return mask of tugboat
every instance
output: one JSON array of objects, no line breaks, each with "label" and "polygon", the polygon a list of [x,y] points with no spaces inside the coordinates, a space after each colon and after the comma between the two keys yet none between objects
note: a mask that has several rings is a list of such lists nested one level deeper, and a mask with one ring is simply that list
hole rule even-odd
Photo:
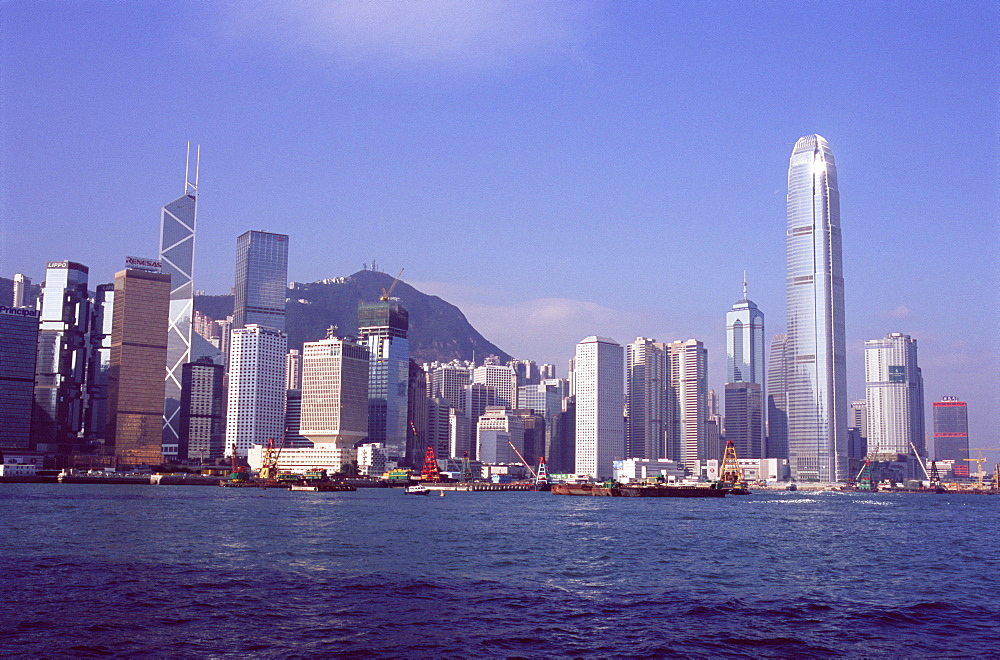
[{"label": "tugboat", "polygon": [[404,489],[404,494],[409,495],[428,495],[431,493],[431,489],[421,483],[416,485],[406,486]]}]

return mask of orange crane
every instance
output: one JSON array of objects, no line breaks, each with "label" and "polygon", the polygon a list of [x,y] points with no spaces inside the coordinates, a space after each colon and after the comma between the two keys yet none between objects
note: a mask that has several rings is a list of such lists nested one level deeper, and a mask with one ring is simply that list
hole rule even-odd
[{"label": "orange crane", "polygon": [[380,301],[384,302],[390,300],[392,292],[396,285],[400,280],[400,278],[404,269],[402,267],[394,280],[387,291],[384,287],[382,290],[382,294],[380,297]]},{"label": "orange crane", "polygon": [[[977,478],[978,488],[981,490],[985,489],[983,465],[986,460],[981,453],[978,458],[967,458],[962,460],[970,462],[977,462]],[[998,448],[970,448],[969,451],[976,451],[981,452],[986,451],[1000,451]],[[994,481],[996,478],[994,475]]]},{"label": "orange crane", "polygon": [[276,446],[273,438],[268,439],[263,458],[262,465],[259,475],[266,485],[276,482],[278,471],[278,461],[280,454],[285,442],[285,437],[283,436],[280,444]]}]

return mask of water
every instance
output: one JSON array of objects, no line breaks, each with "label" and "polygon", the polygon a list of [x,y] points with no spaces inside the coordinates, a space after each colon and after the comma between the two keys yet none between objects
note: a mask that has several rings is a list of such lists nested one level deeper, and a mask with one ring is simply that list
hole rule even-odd
[{"label": "water", "polygon": [[483,656],[657,657],[948,656],[995,657],[1000,633],[1000,551],[997,547],[1000,496],[777,493],[711,500],[561,497],[543,493],[450,493],[446,496],[410,497],[397,490],[361,490],[351,493],[310,493],[193,487],[0,484],[0,566],[5,612],[0,619],[0,653],[13,656],[298,656],[406,657]]}]

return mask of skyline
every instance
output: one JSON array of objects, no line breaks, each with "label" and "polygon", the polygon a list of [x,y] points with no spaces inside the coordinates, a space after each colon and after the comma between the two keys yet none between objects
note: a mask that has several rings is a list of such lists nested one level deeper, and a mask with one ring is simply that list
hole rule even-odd
[{"label": "skyline", "polygon": [[68,259],[89,265],[92,284],[110,282],[126,254],[155,255],[160,207],[178,196],[186,140],[202,146],[195,288],[225,294],[233,284],[236,237],[251,228],[290,234],[289,279],[304,281],[347,275],[375,259],[390,274],[404,266],[407,283],[456,304],[485,337],[516,357],[554,363],[562,377],[577,342],[590,334],[612,337],[623,346],[641,335],[665,342],[696,337],[710,349],[709,385],[720,393],[725,371],[725,313],[739,297],[742,270],[748,271],[749,294],[768,318],[766,336],[784,332],[784,197],[788,155],[796,138],[814,133],[827,137],[836,153],[841,177],[849,400],[864,397],[863,341],[899,331],[918,339],[928,404],[950,394],[969,402],[971,445],[979,448],[998,423],[997,198],[996,80],[998,8],[989,3],[965,3],[942,15],[935,5],[807,7],[782,3],[757,9],[719,3],[722,13],[690,6],[525,3],[507,17],[492,3],[425,3],[397,14],[303,3],[269,27],[279,5],[259,2],[254,11],[222,5],[8,5],[0,15],[5,102],[0,110],[0,276],[23,272],[40,284],[46,261]]}]

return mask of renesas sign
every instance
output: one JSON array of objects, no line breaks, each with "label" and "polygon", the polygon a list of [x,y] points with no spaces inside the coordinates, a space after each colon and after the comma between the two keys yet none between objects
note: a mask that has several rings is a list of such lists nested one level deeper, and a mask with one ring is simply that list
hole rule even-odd
[{"label": "renesas sign", "polygon": [[0,305],[0,314],[29,317],[35,318],[40,314],[37,310],[29,308],[11,307]]},{"label": "renesas sign", "polygon": [[130,256],[126,256],[125,263],[127,267],[146,271],[159,273],[161,270],[163,265],[162,261],[142,257]]}]

